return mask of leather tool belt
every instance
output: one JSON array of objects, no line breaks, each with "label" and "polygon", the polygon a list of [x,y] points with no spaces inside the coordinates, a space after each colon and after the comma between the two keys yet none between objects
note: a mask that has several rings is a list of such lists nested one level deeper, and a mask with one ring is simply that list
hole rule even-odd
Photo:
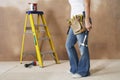
[{"label": "leather tool belt", "polygon": [[74,15],[76,16],[72,16],[74,17],[68,20],[69,27],[70,25],[72,29],[74,34],[76,35],[81,33],[87,30],[85,27],[85,17],[82,15]]}]

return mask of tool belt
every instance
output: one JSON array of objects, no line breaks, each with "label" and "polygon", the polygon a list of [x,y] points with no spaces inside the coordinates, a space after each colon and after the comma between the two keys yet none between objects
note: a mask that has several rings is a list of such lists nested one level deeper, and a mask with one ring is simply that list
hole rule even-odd
[{"label": "tool belt", "polygon": [[81,15],[74,15],[76,16],[72,16],[74,17],[68,20],[69,27],[70,25],[72,29],[74,34],[76,35],[81,33],[87,30],[85,27],[85,16]]}]

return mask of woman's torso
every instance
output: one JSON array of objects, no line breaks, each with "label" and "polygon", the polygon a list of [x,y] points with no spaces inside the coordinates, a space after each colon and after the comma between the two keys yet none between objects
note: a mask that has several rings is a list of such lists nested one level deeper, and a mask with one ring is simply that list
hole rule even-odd
[{"label": "woman's torso", "polygon": [[84,8],[84,0],[69,0],[69,2],[71,6],[71,18],[75,15],[79,14],[83,14]]}]

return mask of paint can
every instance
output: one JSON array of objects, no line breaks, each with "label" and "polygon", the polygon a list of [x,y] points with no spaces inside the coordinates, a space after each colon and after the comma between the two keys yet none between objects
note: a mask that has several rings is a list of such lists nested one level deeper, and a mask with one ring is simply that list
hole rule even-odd
[{"label": "paint can", "polygon": [[30,11],[37,11],[37,3],[29,3],[30,7]]}]

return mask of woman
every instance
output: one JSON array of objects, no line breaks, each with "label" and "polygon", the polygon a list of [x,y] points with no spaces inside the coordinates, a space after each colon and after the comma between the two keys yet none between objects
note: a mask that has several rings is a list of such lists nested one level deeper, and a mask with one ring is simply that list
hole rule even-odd
[{"label": "woman", "polygon": [[[76,35],[74,34],[72,28],[70,27],[67,38],[66,43],[66,48],[70,62],[70,71],[73,75],[74,78],[79,77],[85,77],[90,75],[89,69],[90,67],[90,63],[89,52],[87,44],[88,44],[87,41],[88,37],[84,38],[86,37],[84,36],[88,35],[89,32],[91,28],[92,24],[90,22],[90,0],[69,0],[69,2],[71,6],[71,18],[76,15],[80,15],[79,14],[83,15],[83,12],[85,12],[85,26],[87,30],[87,31],[81,33]],[[74,46],[75,45],[78,40],[79,49],[81,54],[80,60],[79,58],[78,60],[78,56]],[[84,39],[85,38],[85,44],[87,46],[81,45]]]}]

